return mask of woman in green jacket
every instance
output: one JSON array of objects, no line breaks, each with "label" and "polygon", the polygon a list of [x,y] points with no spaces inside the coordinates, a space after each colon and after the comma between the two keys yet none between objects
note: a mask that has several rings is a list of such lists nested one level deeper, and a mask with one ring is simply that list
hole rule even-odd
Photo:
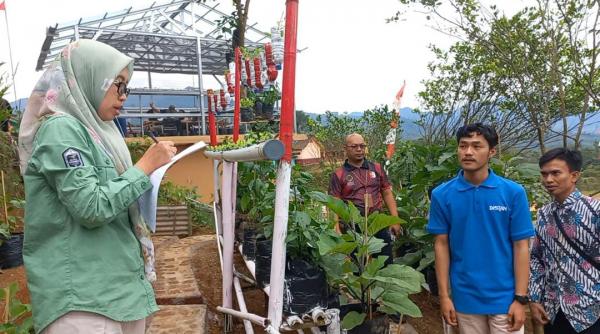
[{"label": "woman in green jacket", "polygon": [[112,119],[118,116],[129,91],[127,85],[133,70],[133,60],[106,44],[82,39],[67,46],[39,80],[30,97],[21,125],[19,137],[19,150],[26,193],[24,256],[36,333],[53,334],[144,333],[146,317],[158,310],[151,282],[155,280],[153,247],[148,230],[140,213],[138,198],[152,187],[148,175],[169,161],[176,152],[173,142],[160,142],[150,147],[134,167],[128,149]]}]

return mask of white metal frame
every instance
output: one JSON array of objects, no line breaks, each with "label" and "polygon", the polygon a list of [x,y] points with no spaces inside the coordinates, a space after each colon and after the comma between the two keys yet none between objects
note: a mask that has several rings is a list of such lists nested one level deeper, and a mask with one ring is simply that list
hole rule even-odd
[{"label": "white metal frame", "polygon": [[[327,334],[340,334],[339,310],[335,309],[328,310],[319,308],[313,310],[308,314],[289,317],[283,323],[282,318],[286,252],[285,241],[287,230],[289,195],[291,172],[291,164],[281,159],[278,170],[276,184],[276,195],[272,258],[270,276],[271,285],[263,290],[269,297],[269,310],[267,318],[247,312],[246,306],[240,283],[233,264],[237,173],[237,161],[278,160],[283,154],[283,144],[275,139],[260,144],[241,149],[223,152],[204,151],[205,156],[214,160],[214,211],[218,245],[223,279],[223,298],[222,305],[216,308],[225,315],[224,330],[227,333],[232,331],[232,317],[237,317],[244,320],[245,333],[249,334],[254,333],[252,328],[251,323],[257,324],[265,328],[266,333],[276,333],[294,331],[301,333],[302,328],[311,328],[312,333],[320,333],[318,326],[328,325]],[[255,277],[254,262],[245,260],[250,271]],[[235,293],[240,310],[233,309],[233,297]],[[219,167],[221,167],[221,178],[219,183]]]}]

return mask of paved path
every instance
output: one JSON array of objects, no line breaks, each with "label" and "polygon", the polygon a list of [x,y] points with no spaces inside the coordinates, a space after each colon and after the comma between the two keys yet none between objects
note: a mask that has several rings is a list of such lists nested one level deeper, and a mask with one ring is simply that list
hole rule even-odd
[{"label": "paved path", "polygon": [[210,240],[214,240],[214,236],[201,235],[180,239],[176,237],[154,237],[156,257],[157,281],[155,285],[155,290],[157,301],[161,310],[155,314],[150,323],[149,329],[147,333],[152,334],[188,334],[199,334],[208,333],[206,326],[207,309],[204,298],[197,284],[191,264],[192,251],[197,244]]}]

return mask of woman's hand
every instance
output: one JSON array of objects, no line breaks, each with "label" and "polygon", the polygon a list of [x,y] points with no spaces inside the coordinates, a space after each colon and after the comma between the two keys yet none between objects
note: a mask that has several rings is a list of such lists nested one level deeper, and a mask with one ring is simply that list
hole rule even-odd
[{"label": "woman's hand", "polygon": [[172,141],[161,141],[149,147],[142,157],[136,164],[135,166],[139,168],[147,175],[151,174],[154,171],[164,165],[170,162],[171,158],[176,154],[177,150]]}]

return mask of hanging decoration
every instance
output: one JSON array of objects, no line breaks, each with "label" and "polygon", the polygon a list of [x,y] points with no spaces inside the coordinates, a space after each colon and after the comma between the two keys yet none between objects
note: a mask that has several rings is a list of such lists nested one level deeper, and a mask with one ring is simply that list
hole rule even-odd
[{"label": "hanging decoration", "polygon": [[240,61],[240,66],[241,82],[243,83],[247,81],[247,72],[244,65],[244,62],[241,58]]},{"label": "hanging decoration", "polygon": [[226,110],[228,103],[226,100],[225,95],[225,90],[223,89],[221,89],[219,93],[220,100],[220,104],[222,109],[222,111],[226,111]]},{"label": "hanging decoration", "polygon": [[218,111],[218,96],[217,94],[213,94],[214,109],[215,113]]},{"label": "hanging decoration", "polygon": [[273,54],[273,48],[271,43],[266,43],[265,46],[265,54],[267,69],[267,75],[268,81],[273,82],[276,80],[278,73]]},{"label": "hanging decoration", "polygon": [[211,99],[214,94],[213,90],[208,88],[207,93],[207,105],[209,117],[209,126],[210,140],[211,146],[216,146],[217,144],[217,138],[216,119],[215,114],[212,110],[212,104]]},{"label": "hanging decoration", "polygon": [[284,41],[280,29],[275,27],[271,29],[271,38],[273,57],[274,62],[276,66],[276,69],[281,70],[284,56]]},{"label": "hanging decoration", "polygon": [[[229,70],[225,72],[225,76],[227,87],[227,89],[228,93],[233,94],[234,92],[234,87],[232,81],[232,72]],[[230,64],[231,66],[231,63]]]},{"label": "hanging decoration", "polygon": [[247,77],[246,78],[246,83],[248,87],[252,87],[252,79],[251,81],[252,76],[252,72],[249,58],[246,58],[245,61],[245,68]]},{"label": "hanging decoration", "polygon": [[254,65],[254,72],[255,84],[256,88],[260,89],[262,90],[264,86],[263,85],[261,80],[261,76],[262,74],[260,60],[258,57],[254,57],[253,61]]}]

